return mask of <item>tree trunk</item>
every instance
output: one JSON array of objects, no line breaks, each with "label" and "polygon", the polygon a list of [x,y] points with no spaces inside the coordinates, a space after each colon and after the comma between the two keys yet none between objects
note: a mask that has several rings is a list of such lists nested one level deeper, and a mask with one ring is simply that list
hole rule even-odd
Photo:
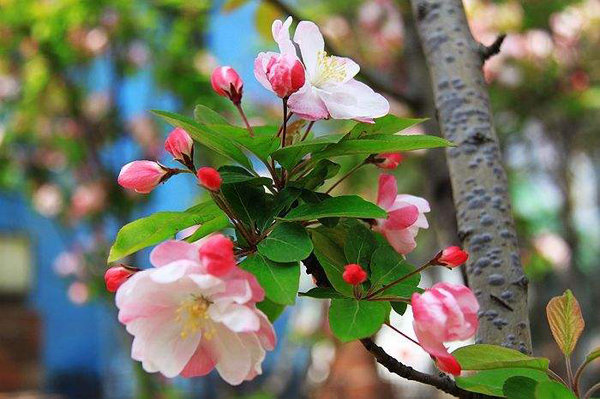
[{"label": "tree trunk", "polygon": [[470,32],[461,0],[411,0],[421,42],[429,69],[439,123],[443,135],[458,146],[447,150],[448,165],[450,172],[460,238],[471,255],[467,267],[468,283],[475,293],[481,306],[480,326],[477,338],[480,342],[507,346],[527,353],[531,352],[531,340],[527,309],[527,282],[520,259],[517,238],[508,193],[506,174],[502,165],[498,141],[494,128],[488,95],[482,71],[483,62],[490,54],[490,50],[476,42]]}]

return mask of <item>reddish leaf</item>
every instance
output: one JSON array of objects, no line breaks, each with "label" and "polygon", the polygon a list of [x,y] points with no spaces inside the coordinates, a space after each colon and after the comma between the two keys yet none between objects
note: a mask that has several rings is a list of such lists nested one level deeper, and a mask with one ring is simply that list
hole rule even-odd
[{"label": "reddish leaf", "polygon": [[546,308],[548,320],[553,337],[565,356],[570,356],[585,326],[584,320],[582,316],[580,307],[578,302],[569,289],[562,296],[552,298]]}]

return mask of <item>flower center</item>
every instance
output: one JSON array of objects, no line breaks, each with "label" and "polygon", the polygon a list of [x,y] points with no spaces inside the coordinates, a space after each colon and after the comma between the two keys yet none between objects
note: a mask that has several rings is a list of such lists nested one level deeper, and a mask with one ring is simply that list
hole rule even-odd
[{"label": "flower center", "polygon": [[209,319],[208,309],[212,302],[202,297],[191,296],[193,297],[184,300],[176,311],[176,321],[182,323],[182,329],[180,334],[182,339],[186,339],[190,335],[202,332],[204,338],[211,340],[215,333],[215,330],[211,323],[208,323]]},{"label": "flower center", "polygon": [[346,77],[346,69],[344,63],[339,58],[330,56],[329,57],[325,51],[319,51],[317,57],[317,66],[315,75],[311,81],[313,85],[318,87],[323,84],[329,82],[342,82]]}]

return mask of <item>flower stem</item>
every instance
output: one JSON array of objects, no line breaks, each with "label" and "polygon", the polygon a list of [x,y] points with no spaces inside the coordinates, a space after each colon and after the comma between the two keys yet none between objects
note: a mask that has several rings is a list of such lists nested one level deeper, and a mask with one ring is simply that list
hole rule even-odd
[{"label": "flower stem", "polygon": [[393,326],[388,322],[384,323],[390,328],[407,339],[420,347],[421,347],[421,344],[417,341],[410,337]]},{"label": "flower stem", "polygon": [[308,136],[312,128],[315,123],[315,121],[310,121],[303,136],[300,141],[304,141]]},{"label": "flower stem", "polygon": [[254,133],[252,128],[245,114],[241,105],[241,103],[236,103],[235,106],[239,113],[246,126],[249,133],[250,137],[254,137]]},{"label": "flower stem", "polygon": [[287,117],[287,103],[288,99],[286,98],[282,98],[283,104],[283,116],[282,129],[282,133],[281,148],[285,147],[286,143],[287,123],[288,118]]},{"label": "flower stem", "polygon": [[328,194],[334,189],[343,181],[361,167],[365,165],[367,163],[366,160],[358,164],[351,169],[344,175],[324,193]]},{"label": "flower stem", "polygon": [[411,277],[416,274],[420,273],[424,270],[433,265],[430,263],[428,263],[424,265],[407,274],[402,276],[396,280],[390,283],[385,285],[379,289],[374,292],[368,294],[366,298],[369,299],[386,290]]}]

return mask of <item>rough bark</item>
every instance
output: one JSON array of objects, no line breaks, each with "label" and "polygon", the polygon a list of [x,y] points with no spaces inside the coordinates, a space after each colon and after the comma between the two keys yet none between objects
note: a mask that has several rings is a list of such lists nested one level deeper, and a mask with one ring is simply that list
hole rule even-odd
[{"label": "rough bark", "polygon": [[458,146],[447,150],[448,165],[450,172],[460,238],[471,255],[467,268],[468,282],[478,298],[481,308],[478,341],[510,347],[526,352],[531,352],[531,341],[527,310],[527,282],[520,259],[516,233],[512,216],[505,171],[502,165],[498,141],[494,128],[489,99],[482,71],[483,62],[491,51],[474,40],[469,29],[461,0],[411,0],[421,42],[429,68],[438,118],[443,135]]}]

